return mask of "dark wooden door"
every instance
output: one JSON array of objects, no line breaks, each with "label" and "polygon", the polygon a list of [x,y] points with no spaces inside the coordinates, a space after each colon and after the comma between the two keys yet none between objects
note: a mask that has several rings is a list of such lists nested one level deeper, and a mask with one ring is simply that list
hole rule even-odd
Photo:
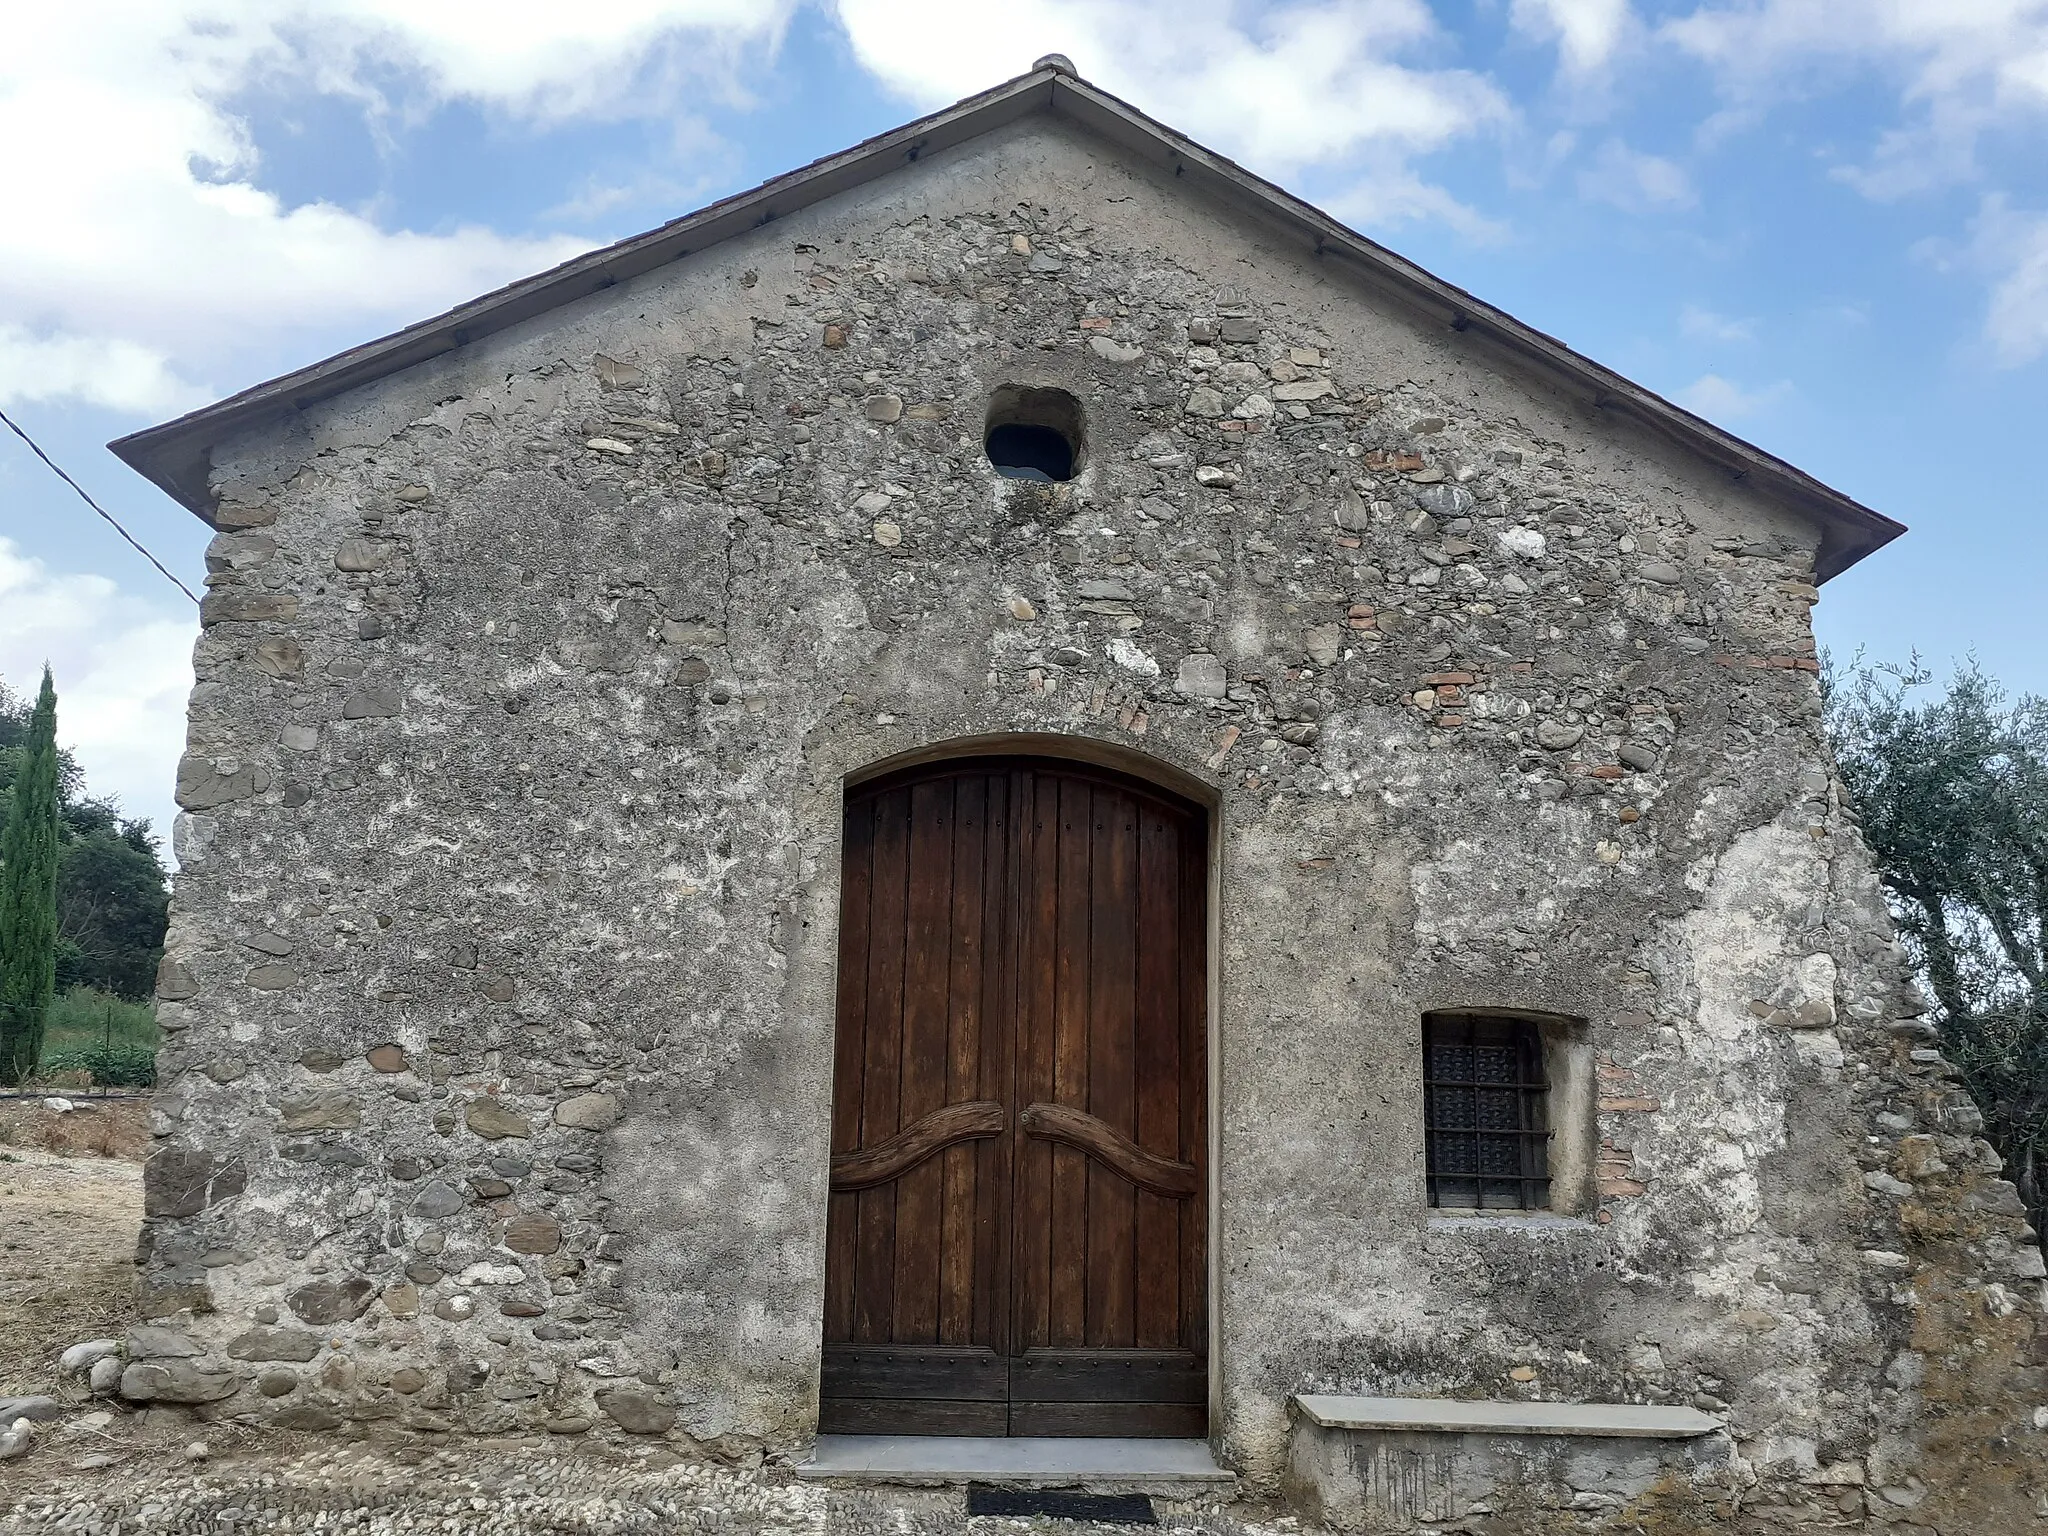
[{"label": "dark wooden door", "polygon": [[845,827],[821,1431],[842,1433],[1201,1436],[1206,1430],[1205,817],[1197,807],[1103,770],[1047,760],[979,758],[928,766],[862,787],[848,797]]}]

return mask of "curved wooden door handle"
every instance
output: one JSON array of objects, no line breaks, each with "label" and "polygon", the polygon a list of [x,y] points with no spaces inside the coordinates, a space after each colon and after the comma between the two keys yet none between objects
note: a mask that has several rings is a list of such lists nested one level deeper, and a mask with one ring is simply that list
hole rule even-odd
[{"label": "curved wooden door handle", "polygon": [[875,1146],[832,1156],[830,1185],[833,1190],[860,1190],[896,1179],[947,1147],[963,1141],[997,1136],[1004,1130],[1007,1118],[1003,1106],[993,1101],[974,1101],[947,1105],[926,1114]]},{"label": "curved wooden door handle", "polygon": [[1040,1101],[1023,1109],[1018,1121],[1026,1135],[1064,1144],[1091,1156],[1139,1187],[1163,1196],[1185,1199],[1198,1193],[1198,1173],[1194,1165],[1151,1154],[1099,1118],[1070,1106]]}]

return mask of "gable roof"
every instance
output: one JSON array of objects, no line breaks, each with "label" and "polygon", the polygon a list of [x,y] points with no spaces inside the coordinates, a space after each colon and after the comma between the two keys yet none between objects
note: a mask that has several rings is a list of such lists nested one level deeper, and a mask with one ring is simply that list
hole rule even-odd
[{"label": "gable roof", "polygon": [[1814,518],[1822,528],[1816,575],[1823,582],[1907,530],[1902,525],[1459,289],[1078,77],[1068,60],[1053,54],[1026,75],[676,220],[476,298],[447,312],[109,444],[114,453],[210,524],[210,456],[213,445],[237,430],[344,393],[652,270],[1034,113],[1052,113],[1197,187],[1309,249],[1313,256],[1458,331],[1495,342],[1584,404],[1626,417]]}]

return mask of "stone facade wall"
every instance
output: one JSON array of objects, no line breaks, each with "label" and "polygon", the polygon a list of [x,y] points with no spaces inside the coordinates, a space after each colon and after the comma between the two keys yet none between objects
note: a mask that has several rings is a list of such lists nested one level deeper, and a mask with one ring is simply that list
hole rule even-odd
[{"label": "stone facade wall", "polygon": [[[1220,1449],[1257,1482],[1279,1476],[1290,1392],[1313,1390],[1693,1403],[1729,1416],[1729,1454],[1668,1498],[1669,1531],[1734,1519],[1995,1531],[2039,1492],[2041,1257],[1902,979],[1880,898],[1819,740],[1810,527],[1677,451],[1633,434],[1093,144],[1036,119],[215,450],[219,515],[185,764],[146,1259],[153,1332],[132,1350],[131,1393],[285,1426],[663,1434],[739,1455],[798,1447],[816,1420],[840,800],[844,775],[932,743],[1020,734],[1113,749],[1199,779],[1218,797],[1214,1356]],[[1419,1018],[1426,1009],[1494,1006],[1574,1016],[1597,1071],[1592,1205],[1581,1219],[1430,1217],[1422,1190]],[[1067,388],[1087,412],[1085,468],[1065,487],[999,481],[980,452],[985,401],[1005,384]]]}]

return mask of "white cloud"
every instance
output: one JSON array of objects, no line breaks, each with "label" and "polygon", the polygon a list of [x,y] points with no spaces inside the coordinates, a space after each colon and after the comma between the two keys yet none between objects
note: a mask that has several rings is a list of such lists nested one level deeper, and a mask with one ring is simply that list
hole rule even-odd
[{"label": "white cloud", "polygon": [[[1875,128],[1868,144],[1832,174],[1872,199],[1894,199],[1986,178],[2017,145],[2038,146],[2048,110],[2048,0],[1719,0],[1662,26],[1659,35],[1714,69],[1727,105],[1719,119],[1727,132],[1752,127],[1780,100],[1806,101],[1875,79],[1897,92],[1897,115]],[[1990,282],[1984,338],[1989,358],[2007,367],[2030,362],[2048,352],[2048,219],[2013,213],[2001,193],[1987,194],[1967,244],[1942,238],[1922,241],[1914,250],[1981,273]]]},{"label": "white cloud", "polygon": [[1589,200],[1609,203],[1624,210],[1637,214],[1692,208],[1698,198],[1687,172],[1673,161],[1629,148],[1617,138],[1606,141],[1579,177],[1579,194]]},{"label": "white cloud", "polygon": [[1792,383],[1783,380],[1751,390],[1710,371],[1676,394],[1676,402],[1698,415],[1722,424],[1762,414],[1780,405],[1794,394]]},{"label": "white cloud", "polygon": [[603,5],[575,5],[547,0],[301,0],[297,5],[264,7],[254,14],[279,16],[278,35],[297,39],[301,54],[369,58],[423,71],[441,94],[488,100],[540,118],[637,115],[664,106],[661,95],[641,89],[641,76],[652,59],[670,79],[687,78],[728,93],[738,93],[736,66],[745,48],[775,43],[793,7],[791,0],[607,0]]},{"label": "white cloud", "polygon": [[1972,240],[1960,262],[1991,277],[1991,284],[1983,338],[1997,364],[2007,367],[2023,365],[2048,354],[2048,214],[2015,210],[2004,196],[1986,196],[1972,228]]},{"label": "white cloud", "polygon": [[523,0],[427,4],[399,0],[83,0],[74,5],[12,7],[0,67],[0,200],[12,211],[0,230],[0,382],[15,398],[74,399],[150,416],[193,403],[199,380],[226,389],[347,339],[416,319],[572,255],[587,243],[565,236],[517,237],[474,226],[427,232],[386,229],[364,214],[321,201],[291,207],[263,188],[249,128],[224,105],[239,90],[265,84],[382,99],[396,80],[423,101],[463,96],[527,117],[672,113],[680,80],[724,90],[739,49],[774,46],[787,6],[746,0],[623,0],[597,8]]},{"label": "white cloud", "polygon": [[1697,304],[1689,303],[1682,307],[1679,319],[1679,330],[1686,339],[1720,345],[1746,344],[1755,341],[1757,322],[1754,318],[1735,318],[1724,316]]},{"label": "white cloud", "polygon": [[189,608],[176,612],[123,591],[105,576],[55,573],[4,536],[0,541],[0,675],[17,694],[33,695],[45,661],[51,666],[58,695],[58,741],[74,753],[94,794],[117,797],[129,816],[148,816],[166,840],[175,808],[173,788],[192,673],[190,659],[198,621]]},{"label": "white cloud", "polygon": [[1986,326],[1987,336],[2001,362],[2010,367],[2033,360],[2048,352],[2048,217],[2034,217],[2017,246],[2006,274],[1992,289]]},{"label": "white cloud", "polygon": [[2048,108],[2048,7],[2039,0],[1750,0],[1735,5],[1708,5],[1664,25],[1661,35],[1718,70],[1726,93],[1747,105],[1788,95],[1810,99],[1828,76],[1874,70],[1895,81],[1908,119],[1880,135],[1867,163],[1837,173],[1871,197],[1893,197],[1974,176],[1976,144],[1989,129],[2002,123],[2032,120]]},{"label": "white cloud", "polygon": [[1407,155],[1437,149],[1510,116],[1508,104],[1492,84],[1472,72],[1398,63],[1397,59],[1441,45],[1444,36],[1423,0],[1369,0],[1303,5],[1276,12],[1255,28],[1240,23],[1230,0],[1014,0],[1002,6],[962,6],[955,0],[837,0],[838,13],[860,62],[894,89],[925,106],[943,104],[1025,71],[1039,55],[1064,52],[1086,78],[1266,174],[1283,177],[1304,166],[1367,151],[1395,170]]},{"label": "white cloud", "polygon": [[1602,73],[1635,30],[1635,20],[1628,0],[1513,0],[1510,20],[1517,31],[1542,41],[1556,41],[1561,73],[1569,79],[1582,80]]},{"label": "white cloud", "polygon": [[1384,229],[1405,223],[1432,221],[1445,225],[1477,244],[1497,244],[1508,239],[1508,226],[1459,201],[1451,193],[1396,165],[1380,171],[1367,173],[1344,192],[1318,200],[1321,207],[1343,223],[1361,230]]},{"label": "white cloud", "polygon": [[152,416],[172,415],[205,402],[210,391],[179,376],[163,352],[117,338],[58,335],[37,337],[21,326],[0,323],[0,408],[23,401],[36,402],[69,398],[119,411]]}]

